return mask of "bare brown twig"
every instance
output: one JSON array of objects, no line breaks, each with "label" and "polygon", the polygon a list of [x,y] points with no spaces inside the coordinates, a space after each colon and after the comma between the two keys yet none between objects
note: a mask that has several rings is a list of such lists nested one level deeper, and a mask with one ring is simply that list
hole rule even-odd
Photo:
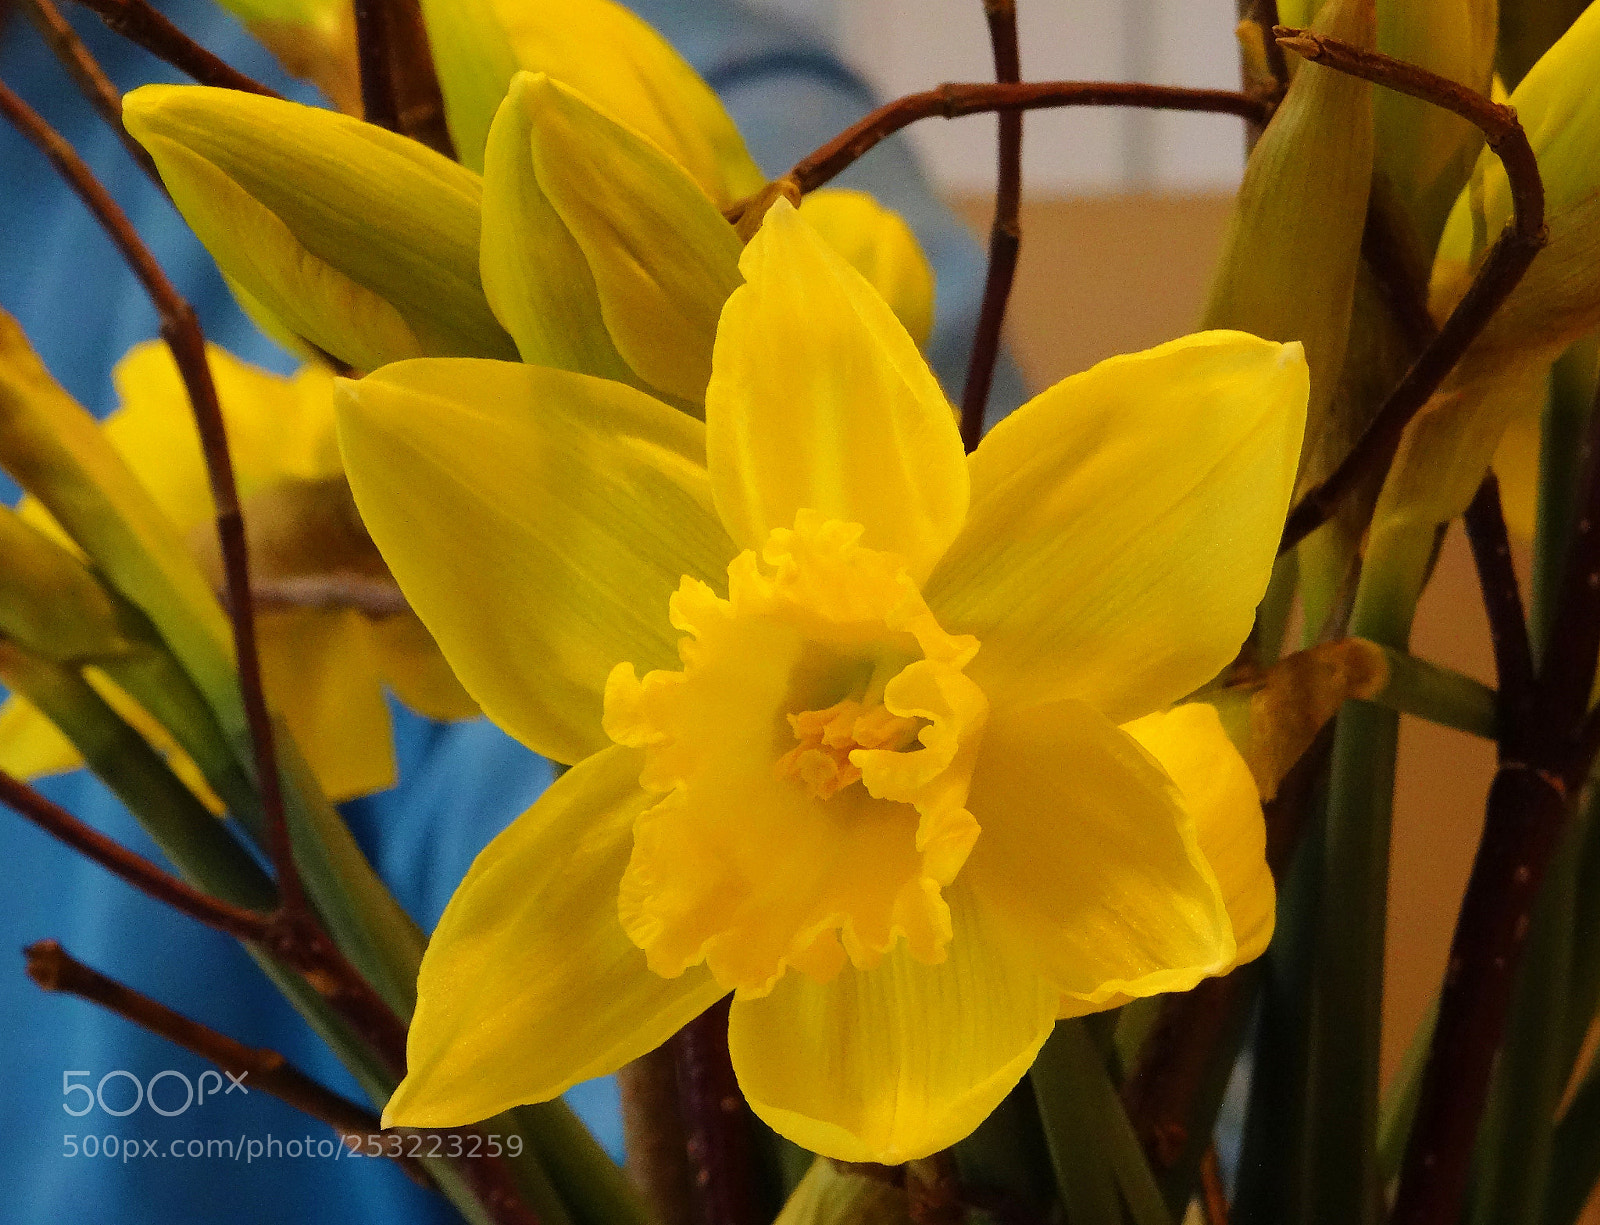
[{"label": "bare brown twig", "polygon": [[364,117],[368,122],[392,131],[399,131],[399,115],[392,49],[393,12],[389,0],[354,0],[353,9],[356,29],[357,55]]},{"label": "bare brown twig", "polygon": [[166,189],[151,156],[126,130],[121,121],[121,94],[51,0],[23,0],[33,25],[103,120],[110,126],[133,159],[164,194]]},{"label": "bare brown twig", "polygon": [[[990,238],[985,288],[965,382],[959,427],[965,451],[973,452],[981,439],[988,400],[1001,342],[1002,330],[1020,250],[1022,112],[1011,108],[998,113],[997,189]],[[1014,84],[1020,81],[1020,59],[1015,0],[983,0],[990,35],[997,84]]]},{"label": "bare brown twig", "polygon": [[1078,106],[1101,106],[1183,110],[1233,115],[1247,119],[1261,119],[1267,112],[1267,102],[1248,94],[1233,91],[1108,82],[1051,81],[1016,84],[945,84],[925,92],[908,95],[880,107],[794,165],[787,176],[803,194],[823,186],[883,140],[912,123],[936,116],[949,119],[994,111],[1021,111]]},{"label": "bare brown twig", "polygon": [[1277,27],[1279,44],[1313,61],[1424,100],[1462,116],[1479,127],[1505,167],[1511,186],[1514,217],[1495,243],[1467,291],[1430,344],[1420,354],[1350,452],[1330,476],[1307,493],[1289,515],[1279,550],[1287,551],[1327,520],[1342,500],[1370,474],[1382,470],[1392,461],[1406,427],[1432,396],[1516,285],[1545,241],[1543,185],[1532,150],[1514,112],[1457,83],[1410,64],[1313,32]]},{"label": "bare brown twig", "polygon": [[[248,1076],[250,1090],[260,1090],[331,1126],[343,1141],[365,1141],[381,1132],[377,1116],[315,1082],[276,1051],[246,1046],[77,961],[52,939],[32,944],[25,949],[27,975],[43,990],[74,995],[107,1009],[205,1059],[242,1081]],[[412,1179],[426,1185],[427,1181],[414,1161],[396,1158]]]},{"label": "bare brown twig", "polygon": [[1490,471],[1464,514],[1465,525],[1485,602],[1496,666],[1500,718],[1516,724],[1525,722],[1531,712],[1535,691],[1535,672],[1524,609],[1512,560],[1510,543],[1502,511],[1497,478]]},{"label": "bare brown twig", "polygon": [[77,0],[95,13],[110,29],[149,51],[200,84],[248,92],[270,97],[281,97],[275,91],[234,68],[196,42],[144,0]]},{"label": "bare brown twig", "polygon": [[751,1157],[747,1107],[732,1070],[727,1043],[729,999],[724,999],[691,1022],[674,1039],[678,1071],[678,1098],[686,1126],[696,1219],[703,1225],[755,1225],[760,1218]]},{"label": "bare brown twig", "polygon": [[[1526,701],[1501,703],[1498,736],[1500,766],[1490,790],[1484,828],[1452,940],[1435,1028],[1391,1217],[1391,1225],[1453,1225],[1461,1216],[1479,1124],[1510,1008],[1514,983],[1542,884],[1570,818],[1572,801],[1590,774],[1598,741],[1586,711],[1600,652],[1600,414],[1592,414],[1584,448],[1581,492],[1555,607],[1554,626]],[[1489,574],[1484,591],[1490,607],[1505,600],[1506,577]],[[1504,651],[1496,641],[1497,666]]]},{"label": "bare brown twig", "polygon": [[305,914],[306,907],[286,821],[271,724],[263,692],[243,520],[223,420],[197,316],[172,285],[124,213],[69,144],[11,90],[0,83],[0,113],[43,152],[113,240],[153,302],[161,319],[161,329],[190,397],[214,502],[243,704],[252,743],[269,844],[283,908],[290,915]]},{"label": "bare brown twig", "polygon": [[0,801],[57,839],[146,894],[204,924],[240,940],[263,943],[269,938],[271,916],[222,901],[193,887],[96,830],[5,771],[0,771]]}]

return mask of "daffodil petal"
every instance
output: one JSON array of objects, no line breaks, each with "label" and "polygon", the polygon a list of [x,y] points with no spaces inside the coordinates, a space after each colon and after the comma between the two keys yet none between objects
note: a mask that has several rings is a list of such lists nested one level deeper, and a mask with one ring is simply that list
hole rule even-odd
[{"label": "daffodil petal", "polygon": [[1266,861],[1266,828],[1256,783],[1244,760],[1224,730],[1215,707],[1205,703],[1189,703],[1136,720],[1122,728],[1158,761],[1176,785],[1194,825],[1199,845],[1217,879],[1233,928],[1237,948],[1235,965],[1249,962],[1262,954],[1271,940],[1275,919],[1275,885]]},{"label": "daffodil petal", "polygon": [[740,1085],[757,1114],[781,1135],[817,1153],[840,1160],[892,1164],[927,1156],[970,1134],[1022,1077],[1054,1025],[1058,993],[1036,970],[1030,951],[959,882],[949,890],[954,932],[945,962],[930,966],[912,959],[902,943],[872,970],[848,968],[824,985],[799,972],[788,972],[767,997],[735,1000],[730,1017],[729,1048]]},{"label": "daffodil petal", "polygon": [[799,207],[800,215],[879,292],[920,348],[925,347],[932,331],[935,300],[934,273],[913,232],[900,215],[880,204],[870,195],[858,190],[830,188],[806,194]]},{"label": "daffodil petal", "polygon": [[331,111],[225,89],[151,84],[126,95],[122,114],[130,132],[150,151],[180,210],[225,273],[293,333],[363,370],[405,357],[429,355],[512,357],[515,349],[489,309],[478,275],[481,183],[476,175],[412,140]]},{"label": "daffodil petal", "polygon": [[360,513],[410,603],[433,635],[466,689],[492,719],[540,753],[571,763],[611,743],[601,729],[602,692],[611,667],[625,659],[647,668],[677,667],[677,637],[667,621],[667,602],[684,574],[719,581],[734,551],[711,508],[701,423],[621,384],[541,367],[474,361],[428,361],[399,364],[340,387],[340,439]]},{"label": "daffodil petal", "polygon": [[14,693],[0,708],[0,768],[17,778],[30,779],[62,773],[81,767],[85,762],[77,749],[38,708]]},{"label": "daffodil petal", "polygon": [[560,82],[538,75],[527,80],[520,94],[530,117],[534,166],[540,187],[582,252],[594,282],[602,315],[616,349],[636,374],[653,388],[693,404],[702,401],[711,370],[711,355],[719,311],[739,281],[740,244],[735,231],[705,192],[660,147],[596,109],[586,98]]},{"label": "daffodil petal", "polygon": [[398,777],[390,720],[365,619],[353,609],[277,609],[265,611],[258,620],[263,686],[271,704],[283,716],[327,798],[335,803],[391,788]]},{"label": "daffodil petal", "polygon": [[373,622],[370,631],[379,669],[385,682],[409,709],[436,721],[457,721],[477,717],[481,712],[449,666],[438,646],[419,619],[413,613],[402,613]]},{"label": "daffodil petal", "polygon": [[[218,346],[208,346],[207,357],[223,414],[240,494],[246,499],[263,487],[286,480],[312,481],[341,475],[333,417],[333,376],[327,370],[311,366],[290,379],[241,361]],[[167,344],[155,341],[134,346],[111,371],[119,406],[101,426],[109,440],[175,526],[186,531],[214,517],[207,475],[187,392]]]},{"label": "daffodil petal", "polygon": [[1308,381],[1300,346],[1269,343],[1241,333],[1209,331],[1108,361],[1056,385],[996,425],[971,457],[973,505],[964,529],[926,585],[928,600],[943,626],[977,636],[984,645],[969,670],[997,707],[1068,697],[1082,698],[1119,723],[1168,706],[1213,677],[1232,657],[1250,629],[1281,535],[1304,428]]},{"label": "daffodil petal", "polygon": [[517,69],[540,72],[572,85],[621,122],[644,134],[677,161],[722,208],[757,190],[764,181],[731,120],[711,89],[661,35],[623,6],[607,0],[570,0],[558,7],[532,5],[520,0],[424,0],[423,7],[454,138],[466,166],[478,167],[491,121]]},{"label": "daffodil petal", "polygon": [[1116,998],[1185,990],[1233,962],[1236,947],[1222,894],[1197,840],[1194,816],[1183,807],[1171,782],[1133,739],[1080,701],[1060,701],[1032,708],[992,711],[969,792],[969,806],[982,830],[961,877],[1009,922],[1044,974],[1082,1011],[1109,1006]]},{"label": "daffodil petal", "polygon": [[724,994],[702,968],[668,980],[647,970],[644,954],[629,941],[616,915],[616,890],[629,854],[633,819],[649,801],[638,785],[640,754],[615,746],[575,766],[481,853],[447,907],[424,957],[418,983],[419,1000],[408,1043],[408,1074],[385,1109],[384,1126],[446,1127],[477,1121],[515,1105],[550,1099],[579,1081],[607,1073],[656,1047]]},{"label": "daffodil petal", "polygon": [[864,546],[902,555],[914,577],[925,577],[958,531],[968,507],[969,481],[952,409],[912,339],[872,286],[782,199],[773,205],[740,261],[747,282],[728,300],[718,329],[712,380],[706,396],[708,461],[717,508],[735,542],[758,549],[772,529],[789,527],[801,508],[865,527]]},{"label": "daffodil petal", "polygon": [[533,120],[527,95],[536,78],[523,72],[515,78],[491,128],[485,156],[481,273],[487,298],[503,326],[513,335],[524,362],[632,382],[634,373],[617,351],[604,322],[594,278],[582,251],[540,186],[533,162]]}]

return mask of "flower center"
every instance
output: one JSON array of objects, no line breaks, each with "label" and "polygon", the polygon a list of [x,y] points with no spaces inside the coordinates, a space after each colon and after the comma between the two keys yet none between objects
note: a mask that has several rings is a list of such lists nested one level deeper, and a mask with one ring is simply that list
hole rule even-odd
[{"label": "flower center", "polygon": [[911,747],[926,720],[892,714],[883,704],[868,707],[858,700],[846,698],[823,710],[807,711],[786,716],[798,743],[776,763],[777,777],[801,782],[815,799],[826,800],[862,778],[862,770],[850,759],[853,751],[860,749],[887,749],[898,753]]},{"label": "flower center", "polygon": [[900,939],[924,962],[940,961],[950,936],[950,917],[941,890],[955,879],[979,832],[964,803],[988,708],[982,691],[963,671],[979,644],[941,628],[899,557],[860,546],[861,528],[802,511],[793,530],[775,530],[758,554],[748,550],[730,563],[727,598],[687,577],[669,605],[684,668],[638,676],[631,665],[619,664],[607,679],[604,726],[615,742],[642,750],[640,784],[655,800],[635,821],[633,851],[619,890],[619,917],[656,972],[671,977],[703,961],[723,985],[749,995],[768,992],[789,966],[823,980],[849,962],[870,967]]}]

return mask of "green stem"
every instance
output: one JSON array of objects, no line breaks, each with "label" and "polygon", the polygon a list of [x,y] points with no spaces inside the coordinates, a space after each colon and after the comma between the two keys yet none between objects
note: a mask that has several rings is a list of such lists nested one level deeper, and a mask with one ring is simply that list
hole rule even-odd
[{"label": "green stem", "polygon": [[1574,822],[1543,886],[1513,997],[1511,1013],[1475,1153],[1471,1221],[1478,1225],[1536,1225],[1542,1217],[1551,1161],[1555,1115],[1572,1068],[1565,1062],[1567,1008],[1573,944],[1571,918],[1576,894],[1582,833]]},{"label": "green stem", "polygon": [[[1394,711],[1363,702],[1351,702],[1339,714],[1332,759],[1312,1033],[1308,1144],[1310,1180],[1309,1220],[1329,1225],[1376,1225],[1383,1200],[1377,1160],[1382,1003],[1389,849],[1399,718]],[[1357,590],[1351,633],[1403,652],[1433,551],[1434,531],[1402,530],[1374,538]]]},{"label": "green stem", "polygon": [[1592,337],[1575,344],[1555,363],[1541,423],[1541,439],[1529,626],[1530,637],[1536,663],[1542,656],[1551,627],[1555,595],[1559,592],[1564,561],[1577,511],[1582,449],[1593,399],[1596,341]]},{"label": "green stem", "polygon": [[1390,672],[1386,687],[1370,700],[1395,712],[1411,715],[1486,739],[1494,738],[1496,692],[1486,685],[1451,669],[1386,646],[1382,648]]},{"label": "green stem", "polygon": [[1327,798],[1325,789],[1315,798],[1303,840],[1278,893],[1277,918],[1273,941],[1265,957],[1261,1002],[1253,1048],[1252,1079],[1232,1218],[1241,1225],[1282,1225],[1303,1220],[1311,1153],[1306,1141],[1311,1068],[1311,1016],[1325,841],[1323,834]]},{"label": "green stem", "polygon": [[1030,1074],[1047,1145],[1067,1216],[1072,1225],[1123,1225],[1122,1202],[1135,1225],[1171,1225],[1172,1220],[1095,1041],[1080,1019],[1060,1022],[1042,1050]]}]

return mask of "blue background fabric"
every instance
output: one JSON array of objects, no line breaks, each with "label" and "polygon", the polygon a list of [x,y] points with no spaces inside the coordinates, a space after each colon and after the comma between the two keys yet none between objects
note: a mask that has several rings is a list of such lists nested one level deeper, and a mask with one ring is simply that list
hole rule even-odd
[{"label": "blue background fabric", "polygon": [[[180,1072],[195,1084],[208,1064],[81,1000],[39,992],[22,974],[21,947],[52,937],[81,959],[249,1045],[270,1047],[338,1091],[360,1098],[351,1079],[232,942],[157,905],[6,811],[0,812],[0,1138],[0,1221],[160,1222],[441,1222],[456,1219],[447,1205],[381,1160],[291,1154],[332,1138],[332,1132],[260,1092],[213,1094],[170,1118],[135,1100],[134,1077],[170,1113],[184,1102]],[[99,415],[113,408],[108,371],[127,348],[158,333],[154,311],[103,235],[36,152],[10,129],[0,129],[0,305],[18,317],[55,377]],[[430,929],[476,853],[549,784],[550,766],[483,720],[444,727],[392,706],[401,786],[343,807],[354,834],[403,905]],[[718,0],[641,0],[637,8],[681,48],[724,96],[762,166],[775,174],[872,107],[871,93],[810,33]],[[32,31],[17,17],[0,35],[0,75],[82,151],[122,204],[216,342],[240,356],[281,371],[293,364],[243,318],[203,250],[73,89]],[[919,234],[938,273],[939,307],[931,357],[947,387],[957,395],[984,275],[980,249],[932,192],[903,141],[894,139],[843,177],[901,211]],[[236,65],[292,95],[311,101],[231,19],[202,0],[172,0],[162,6],[180,25]],[[50,797],[136,851],[159,858],[147,836],[98,781],[82,772],[41,782]],[[121,86],[176,78],[171,70],[76,11],[73,19],[91,50]],[[615,1089],[609,1078],[576,1088],[569,1098],[610,1150],[621,1149]],[[230,1141],[236,1155],[148,1157],[145,1143]],[[1021,402],[1021,379],[1007,361],[996,378],[996,411]],[[91,1110],[82,1091],[65,1092],[66,1082],[102,1089]],[[250,1140],[262,1144],[263,1156],[247,1160]]]}]

